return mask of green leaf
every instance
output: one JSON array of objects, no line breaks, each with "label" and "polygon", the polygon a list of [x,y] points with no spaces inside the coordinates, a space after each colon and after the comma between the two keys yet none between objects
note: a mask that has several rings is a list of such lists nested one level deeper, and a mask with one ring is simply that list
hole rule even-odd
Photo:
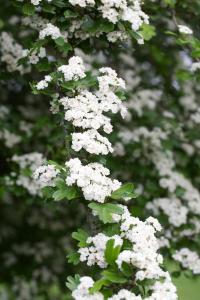
[{"label": "green leaf", "polygon": [[123,276],[120,272],[116,271],[105,270],[105,271],[102,272],[102,273],[105,278],[106,279],[114,283],[120,283],[122,284],[127,282],[127,278]]},{"label": "green leaf", "polygon": [[55,6],[54,8],[51,4],[44,3],[46,4],[43,4],[42,10],[48,13],[55,14],[56,12]]},{"label": "green leaf", "polygon": [[191,72],[190,72],[186,70],[178,70],[176,74],[177,79],[181,81],[187,81],[191,79],[192,77],[192,76]]},{"label": "green leaf", "polygon": [[100,21],[102,20],[98,21],[97,20],[96,25],[99,29],[99,31],[101,31],[107,33],[108,33],[114,30],[114,24],[107,21]]},{"label": "green leaf", "polygon": [[40,72],[45,71],[49,71],[50,69],[50,65],[47,59],[44,59],[44,60],[37,63],[36,66],[37,68]]},{"label": "green leaf", "polygon": [[66,185],[66,184],[65,180],[61,178],[57,178],[55,182],[56,186],[57,187],[59,188],[57,189],[65,189]]},{"label": "green leaf", "polygon": [[35,51],[33,50],[39,49],[46,44],[47,41],[44,39],[40,40],[38,40],[34,43],[32,48],[31,51]]},{"label": "green leaf", "polygon": [[61,87],[68,90],[73,91],[75,89],[76,85],[75,81],[67,81],[69,82],[65,82],[61,84]]},{"label": "green leaf", "polygon": [[[60,38],[56,39],[55,42],[57,45],[60,52],[64,53],[62,54],[66,54],[73,49],[72,48],[72,47],[70,43],[64,42],[64,44],[62,44],[62,42]],[[60,43],[62,45],[57,44]],[[59,42],[58,40],[59,39]]]},{"label": "green leaf", "polygon": [[53,197],[55,201],[57,201],[61,200],[65,198],[68,200],[71,200],[79,197],[79,191],[78,191],[76,186],[69,186],[65,185],[65,186],[60,189],[59,189],[53,193]]},{"label": "green leaf", "polygon": [[88,17],[85,17],[82,27],[86,32],[93,33],[93,34],[99,32],[103,32],[107,33],[113,31],[114,29],[114,24],[108,21],[102,20],[94,20],[90,17],[86,16]]},{"label": "green leaf", "polygon": [[115,248],[115,241],[114,239],[110,239],[106,244],[106,247],[104,255],[107,263],[111,265],[115,264],[116,261],[120,252],[121,248],[120,244],[119,246],[118,244]]},{"label": "green leaf", "polygon": [[22,10],[24,14],[30,16],[34,14],[35,12],[35,6],[33,4],[27,3],[28,4],[24,4]]},{"label": "green leaf", "polygon": [[66,0],[54,0],[53,3],[54,5],[60,8],[62,8],[66,6]]},{"label": "green leaf", "polygon": [[80,259],[80,254],[76,252],[72,252],[66,257],[68,258],[68,262],[74,264],[72,265],[76,265],[80,262],[79,257]]},{"label": "green leaf", "polygon": [[91,17],[87,16],[85,16],[83,21],[82,28],[84,31],[91,32],[93,29],[95,23]]},{"label": "green leaf", "polygon": [[54,188],[52,187],[46,186],[48,187],[44,187],[42,190],[42,193],[44,197],[44,198],[49,199],[51,199],[54,192]]},{"label": "green leaf", "polygon": [[155,28],[154,26],[147,24],[143,24],[142,26],[142,30],[138,32],[143,36],[144,40],[149,41],[152,37],[156,35]]},{"label": "green leaf", "polygon": [[166,34],[174,36],[176,36],[178,35],[174,32],[170,31],[165,31]]},{"label": "green leaf", "polygon": [[[48,164],[54,165],[56,168],[56,169],[61,170],[63,169],[63,166],[58,164],[58,163],[52,160],[48,160],[48,162],[47,160]],[[63,182],[65,182],[64,179]],[[58,178],[57,180],[59,180]]]},{"label": "green leaf", "polygon": [[126,95],[125,91],[121,90],[116,91],[115,93],[122,101],[126,99]]},{"label": "green leaf", "polygon": [[58,38],[54,40],[57,45],[62,46],[66,43],[65,42],[63,38],[61,37]]},{"label": "green leaf", "polygon": [[76,289],[80,282],[80,277],[77,273],[75,276],[76,277],[68,276],[67,279],[66,286],[72,291],[74,291]]},{"label": "green leaf", "polygon": [[123,262],[122,265],[122,272],[123,272],[125,276],[130,277],[133,273],[133,269],[130,265],[125,262]]},{"label": "green leaf", "polygon": [[172,7],[174,7],[176,3],[176,0],[164,0],[164,2],[168,5]]},{"label": "green leaf", "polygon": [[74,18],[78,16],[78,14],[74,12],[73,11],[68,9],[68,11],[67,9],[64,13],[65,18]]},{"label": "green leaf", "polygon": [[129,199],[136,198],[137,196],[134,192],[134,185],[132,183],[128,183],[123,185],[122,186],[111,194],[111,198],[116,200],[123,199],[127,200]]},{"label": "green leaf", "polygon": [[124,211],[120,206],[116,204],[112,204],[108,203],[109,204],[102,204],[92,202],[87,206],[92,209],[96,216],[97,214],[99,218],[104,224],[108,223],[112,223],[113,221],[112,215],[115,214],[123,214],[123,210]]},{"label": "green leaf", "polygon": [[0,19],[0,28],[1,30],[4,26],[4,23],[2,19]]},{"label": "green leaf", "polygon": [[85,230],[80,229],[79,228],[77,232],[73,232],[72,234],[72,238],[78,241],[79,241],[78,246],[80,247],[84,247],[88,246],[87,241],[86,243],[88,236],[87,232],[83,231]]},{"label": "green leaf", "polygon": [[143,39],[143,36],[140,34],[130,29],[127,29],[128,32],[130,36],[138,41],[139,40]]},{"label": "green leaf", "polygon": [[92,288],[90,288],[90,292],[91,294],[96,292],[100,291],[103,286],[107,286],[110,282],[110,281],[104,278],[101,279],[95,282]]}]

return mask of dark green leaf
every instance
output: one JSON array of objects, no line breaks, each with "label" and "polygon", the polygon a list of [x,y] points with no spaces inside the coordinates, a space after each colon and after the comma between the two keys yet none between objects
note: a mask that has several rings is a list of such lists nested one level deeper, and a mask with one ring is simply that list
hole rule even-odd
[{"label": "dark green leaf", "polygon": [[35,10],[35,6],[33,4],[27,3],[28,4],[24,4],[22,9],[24,14],[26,15],[30,15],[29,16],[34,14]]}]

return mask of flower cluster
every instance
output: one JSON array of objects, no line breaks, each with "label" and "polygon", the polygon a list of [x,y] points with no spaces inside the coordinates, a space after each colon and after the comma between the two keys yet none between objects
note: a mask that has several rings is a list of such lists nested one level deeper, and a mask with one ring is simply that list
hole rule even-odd
[{"label": "flower cluster", "polygon": [[[118,293],[108,298],[108,300],[151,300],[159,299],[166,300],[177,300],[178,298],[177,299],[176,289],[171,280],[169,274],[166,274],[166,279],[162,282],[156,282],[152,287],[151,285],[150,289],[152,293],[151,296],[143,298],[140,295],[136,295],[136,294],[125,289],[121,289]],[[73,292],[72,295],[73,299],[78,300],[103,300],[104,298],[103,294],[102,293],[98,292],[91,294],[89,289],[93,287],[94,281],[91,277],[87,276],[85,276],[80,278],[80,282],[77,287]]]},{"label": "flower cluster", "polygon": [[76,289],[73,291],[72,296],[75,300],[104,300],[104,296],[99,292],[92,294],[91,295],[89,289],[93,286],[94,282],[94,281],[91,277],[87,276],[84,277],[80,278],[80,282]]},{"label": "flower cluster", "polygon": [[92,129],[81,133],[73,133],[72,136],[72,149],[77,152],[81,150],[81,149],[85,149],[88,153],[93,154],[99,155],[100,154],[107,155],[110,151],[112,154],[113,150],[111,143],[108,140],[108,139],[99,134],[96,130]]},{"label": "flower cluster", "polygon": [[[33,5],[38,6],[42,0],[31,0],[31,2]],[[46,0],[47,2],[51,2],[53,0]]]},{"label": "flower cluster", "polygon": [[[149,17],[141,10],[142,1],[138,0],[126,1],[128,0],[117,0],[111,1],[105,0],[101,0],[98,9],[101,13],[103,18],[104,18],[115,24],[119,21],[129,22],[131,24],[131,28],[135,31],[138,31],[141,26],[145,23],[148,24],[149,22]],[[96,4],[94,0],[70,0],[69,2],[73,5],[78,5],[82,7],[90,6],[94,6]]]},{"label": "flower cluster", "polygon": [[120,236],[116,235],[109,237],[102,233],[100,233],[95,236],[91,237],[90,236],[87,240],[88,247],[80,248],[78,252],[80,253],[80,261],[87,261],[87,265],[90,266],[97,264],[100,268],[106,268],[107,264],[105,260],[104,254],[105,252],[107,242],[111,239],[115,240],[114,241],[114,246],[122,246],[123,242],[123,241]]},{"label": "flower cluster", "polygon": [[162,263],[162,256],[157,253],[159,247],[155,234],[156,232],[161,230],[161,226],[157,220],[151,217],[149,217],[144,223],[137,218],[131,216],[127,208],[124,206],[124,214],[113,217],[117,222],[121,222],[121,226],[120,228],[122,237],[132,243],[132,250],[123,250],[119,255],[117,261],[118,267],[121,268],[124,261],[125,263],[132,264],[140,270],[135,275],[137,280],[144,280],[145,278],[152,279],[156,279],[165,275],[159,265]]},{"label": "flower cluster", "polygon": [[60,99],[60,103],[63,105],[65,112],[65,120],[70,121],[76,127],[80,127],[84,129],[92,129],[97,130],[103,127],[103,129],[106,133],[110,133],[112,130],[112,126],[108,117],[103,115],[103,112],[97,96],[88,91],[82,90],[80,94],[73,98],[67,98],[67,97]]},{"label": "flower cluster", "polygon": [[44,79],[39,82],[38,82],[36,86],[37,90],[42,90],[48,87],[49,83],[52,81],[52,77],[50,75],[46,75]]},{"label": "flower cluster", "polygon": [[31,51],[27,50],[24,50],[24,56],[27,56],[30,63],[31,64],[37,64],[40,60],[41,58],[45,58],[46,56],[46,49],[43,47],[42,47],[38,50]]},{"label": "flower cluster", "polygon": [[29,72],[30,72],[30,68],[28,67],[24,67],[23,65],[19,64],[18,63],[20,59],[24,57],[25,53],[25,51],[21,45],[15,41],[13,37],[9,34],[6,32],[2,32],[0,36],[0,40],[1,54],[0,61],[6,64],[7,71],[10,72],[18,71],[22,74]]},{"label": "flower cluster", "polygon": [[86,7],[88,5],[95,5],[95,1],[93,0],[69,0],[70,3],[75,6],[75,5],[79,5],[81,7]]},{"label": "flower cluster", "polygon": [[[155,235],[156,232],[161,230],[161,226],[157,220],[151,217],[149,217],[144,223],[137,218],[131,216],[128,210],[125,206],[121,206],[123,210],[123,215],[114,214],[113,217],[114,222],[120,223],[120,235],[114,235],[109,237],[104,234],[100,233],[93,237],[89,237],[87,240],[88,247],[80,248],[79,252],[81,261],[86,261],[89,266],[96,264],[102,268],[106,268],[107,264],[105,257],[106,243],[107,245],[108,240],[113,239],[115,246],[121,246],[122,250],[119,254],[116,263],[118,267],[121,271],[124,262],[137,268],[137,271],[135,275],[136,281],[142,281],[145,279],[152,279],[159,280],[163,277],[167,279],[168,275],[164,272],[160,266],[162,264],[163,260],[162,256],[157,253],[159,246],[158,241]],[[132,246],[127,249],[123,249],[123,240],[128,240]]]},{"label": "flower cluster", "polygon": [[78,158],[69,160],[70,161],[66,162],[66,166],[69,171],[69,174],[66,179],[66,184],[70,186],[75,184],[82,189],[85,199],[90,201],[94,200],[101,203],[105,202],[105,198],[110,196],[112,192],[116,190],[120,187],[121,183],[117,180],[113,180],[108,177],[110,171],[99,163],[90,163],[84,166]]},{"label": "flower cluster", "polygon": [[11,148],[15,145],[21,142],[21,136],[18,135],[6,129],[2,129],[4,130],[0,131],[0,139],[4,141],[5,142],[5,146],[9,148]]},{"label": "flower cluster", "polygon": [[187,223],[187,216],[189,211],[187,207],[183,205],[180,199],[176,198],[157,198],[159,199],[154,199],[153,201],[148,203],[146,207],[152,211],[153,211],[154,215],[158,216],[161,210],[168,218],[169,222],[169,223],[176,227],[178,227],[182,225]]},{"label": "flower cluster", "polygon": [[189,35],[193,34],[193,32],[188,26],[184,25],[178,25],[178,29],[180,33],[184,34]]},{"label": "flower cluster", "polygon": [[50,23],[48,23],[45,28],[40,31],[39,36],[40,39],[44,39],[46,37],[50,37],[54,40],[60,37],[61,37],[61,33],[59,28],[56,26]]},{"label": "flower cluster", "polygon": [[22,155],[21,156],[15,155],[12,157],[12,161],[13,161],[18,164],[21,169],[24,169],[28,167],[32,172],[35,171],[36,168],[43,163],[44,163],[45,160],[42,154],[37,152],[32,152],[34,153],[30,153]]},{"label": "flower cluster", "polygon": [[[125,89],[125,82],[120,78],[118,78],[116,72],[110,68],[101,68],[99,71],[101,75],[97,77],[99,88],[95,93],[82,89],[78,95],[73,98],[69,97],[60,98],[59,102],[63,105],[65,113],[65,120],[71,121],[74,126],[85,129],[92,129],[88,131],[75,133],[72,134],[72,149],[79,152],[82,148],[92,154],[107,154],[113,151],[112,147],[107,138],[102,136],[97,130],[101,128],[107,133],[111,133],[112,127],[110,118],[104,114],[110,111],[114,113],[120,112],[123,117],[126,115],[126,109],[119,97],[115,94],[114,89],[119,88]],[[63,72],[66,81],[80,79],[85,77],[85,71],[81,57],[71,57],[68,65],[59,67],[57,70]]]},{"label": "flower cluster", "polygon": [[38,182],[40,182],[41,187],[51,186],[54,187],[55,185],[55,180],[56,176],[60,173],[60,171],[56,169],[54,165],[43,165],[36,169],[33,175],[34,179]]},{"label": "flower cluster", "polygon": [[131,95],[130,99],[127,104],[127,108],[130,110],[134,110],[139,116],[142,116],[144,114],[144,110],[145,108],[151,111],[154,111],[158,103],[161,99],[161,96],[162,92],[158,90],[154,90],[142,89],[144,90],[140,90],[133,95]]},{"label": "flower cluster", "polygon": [[191,250],[187,248],[181,248],[181,249],[176,251],[174,255],[173,253],[173,258],[180,263],[183,267],[184,268],[191,270],[194,274],[200,274],[200,258],[196,252]]},{"label": "flower cluster", "polygon": [[30,153],[22,155],[21,156],[15,155],[12,157],[12,161],[18,164],[20,169],[20,173],[17,177],[16,181],[16,185],[21,186],[27,190],[31,195],[40,195],[41,191],[42,185],[39,181],[35,180],[32,176],[36,169],[42,165],[46,161],[42,154],[41,153],[33,152],[34,153]]},{"label": "flower cluster", "polygon": [[85,72],[85,68],[83,62],[81,58],[77,56],[74,56],[70,58],[68,62],[68,65],[63,65],[58,68],[58,71],[62,72],[64,76],[65,81],[77,80],[85,77],[86,76]]}]

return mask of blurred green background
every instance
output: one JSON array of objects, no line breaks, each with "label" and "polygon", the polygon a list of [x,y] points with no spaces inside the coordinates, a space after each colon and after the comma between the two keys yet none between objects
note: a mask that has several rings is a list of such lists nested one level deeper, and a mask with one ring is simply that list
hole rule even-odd
[{"label": "blurred green background", "polygon": [[200,278],[193,279],[189,279],[184,276],[181,277],[173,280],[176,286],[177,286],[179,298],[177,299],[182,300],[200,300]]}]

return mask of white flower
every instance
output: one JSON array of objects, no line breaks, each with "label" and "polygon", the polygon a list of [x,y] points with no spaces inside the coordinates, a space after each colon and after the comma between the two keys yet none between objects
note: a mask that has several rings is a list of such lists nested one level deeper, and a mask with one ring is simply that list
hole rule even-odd
[{"label": "white flower", "polygon": [[46,37],[51,37],[52,39],[56,39],[60,37],[61,37],[61,33],[59,28],[56,26],[50,23],[46,24],[46,27],[39,32],[39,39],[44,39]]},{"label": "white flower", "polygon": [[85,71],[85,67],[83,63],[82,58],[81,58],[77,56],[74,56],[69,59],[68,65],[63,65],[58,68],[58,71],[62,72],[64,76],[65,81],[76,80],[83,78],[86,76]]},{"label": "white flower", "polygon": [[86,7],[88,5],[95,5],[95,1],[93,0],[69,0],[69,3],[75,6],[75,5],[79,5],[81,7]]},{"label": "white flower", "polygon": [[190,67],[191,72],[195,72],[200,69],[200,62],[194,62],[193,64],[192,62],[191,69]]},{"label": "white flower", "polygon": [[48,87],[49,83],[51,82],[53,78],[49,75],[46,75],[43,81],[42,79],[41,81],[37,83],[36,88],[38,90],[42,90]]},{"label": "white flower", "polygon": [[189,35],[193,34],[193,31],[188,27],[184,25],[178,25],[178,28],[179,32],[184,34]]},{"label": "white flower", "polygon": [[[36,6],[38,6],[42,0],[31,0],[31,3]],[[52,0],[45,0],[50,3]],[[22,0],[17,0],[20,1],[24,1]]]},{"label": "white flower", "polygon": [[114,296],[108,298],[108,300],[142,300],[141,296],[137,296],[133,293],[127,290],[123,289],[121,289],[116,295],[112,295]]},{"label": "white flower", "polygon": [[110,32],[107,34],[107,38],[109,42],[115,43],[118,40],[123,41],[128,39],[128,35],[124,32],[122,31],[113,31],[111,32]]},{"label": "white flower", "polygon": [[80,278],[80,282],[76,289],[72,292],[72,295],[73,299],[78,300],[104,300],[104,296],[99,292],[93,293],[95,294],[90,294],[90,288],[93,286],[94,282],[92,278],[88,276],[83,276],[85,277]]},{"label": "white flower", "polygon": [[38,6],[40,4],[41,0],[31,0],[31,3],[36,6]]}]

